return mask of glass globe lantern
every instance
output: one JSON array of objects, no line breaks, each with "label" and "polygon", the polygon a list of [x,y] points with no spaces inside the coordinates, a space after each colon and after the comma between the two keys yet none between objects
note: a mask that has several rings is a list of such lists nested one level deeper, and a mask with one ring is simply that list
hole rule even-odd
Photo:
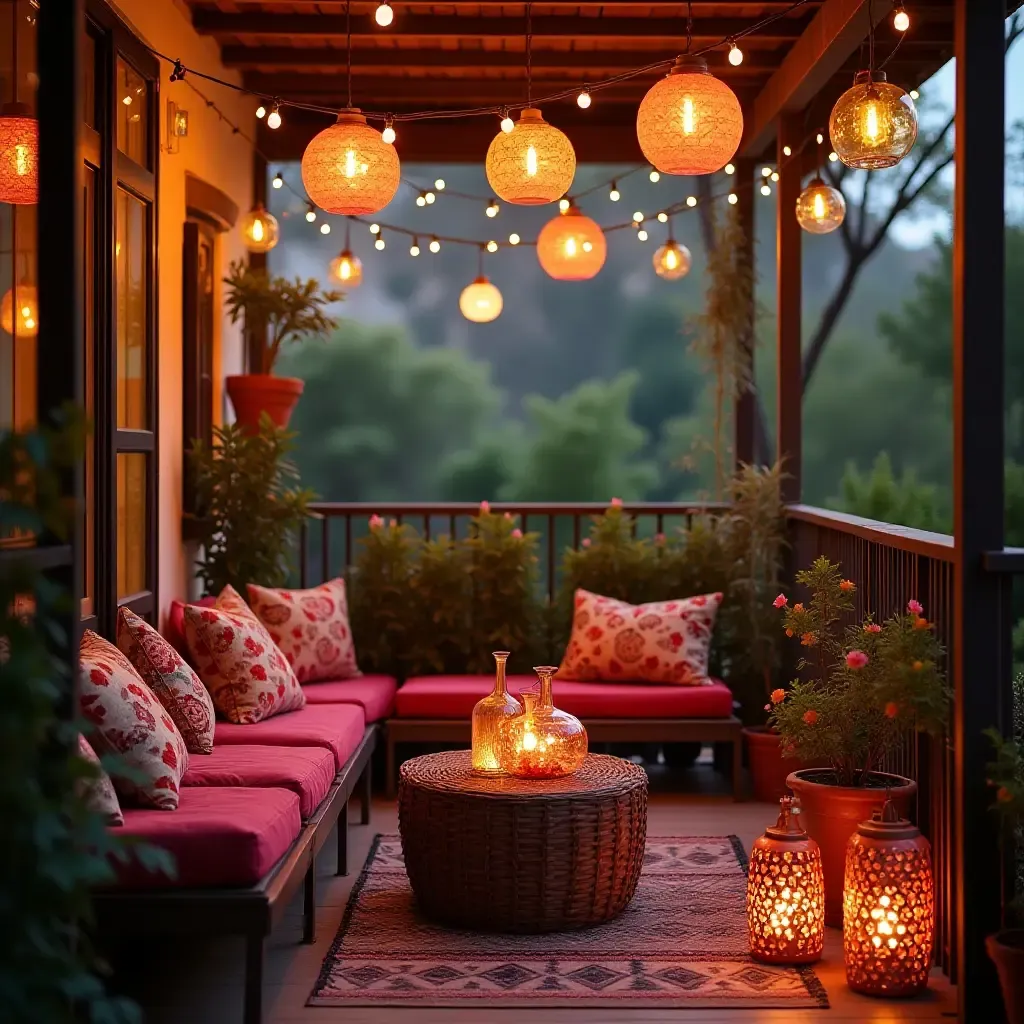
[{"label": "glass globe lantern", "polygon": [[473,770],[481,774],[494,775],[504,774],[499,761],[500,730],[502,723],[521,713],[522,708],[518,701],[508,692],[506,684],[506,664],[510,652],[493,652],[496,664],[495,684],[491,693],[476,704],[471,716],[471,758]]},{"label": "glass globe lantern", "polygon": [[537,255],[541,266],[548,275],[556,280],[577,281],[591,279],[602,269],[606,258],[607,246],[605,237],[599,225],[590,218],[584,215],[571,203],[566,210],[548,222],[540,232],[537,242]]},{"label": "glass globe lantern", "polygon": [[556,666],[541,666],[534,669],[538,676],[540,690],[520,692],[524,707],[522,713],[502,723],[499,756],[501,767],[510,775],[522,778],[556,778],[574,773],[582,766],[587,754],[588,740],[585,727],[573,716],[554,707],[552,697],[552,677],[558,670]]},{"label": "glass globe lantern", "polygon": [[459,303],[460,311],[468,320],[478,323],[486,323],[495,320],[501,313],[503,306],[502,295],[496,286],[490,282],[486,276],[480,275],[460,293]]},{"label": "glass globe lantern", "polygon": [[361,261],[346,247],[339,255],[332,260],[329,266],[329,276],[347,289],[355,289],[361,284],[363,273]]},{"label": "glass globe lantern", "polygon": [[559,199],[569,190],[575,173],[576,159],[572,144],[564,133],[545,121],[539,108],[525,107],[511,132],[499,131],[488,147],[485,163],[486,175],[492,189],[502,200],[519,205],[542,205]]},{"label": "glass globe lantern", "polygon": [[374,214],[387,206],[396,193],[400,182],[400,162],[394,146],[385,143],[377,130],[367,124],[365,116],[355,108],[340,111],[335,124],[322,131],[311,140],[304,151],[301,163],[301,173],[303,184],[310,199],[327,213],[346,215]]},{"label": "glass globe lantern", "polygon": [[19,103],[9,103],[0,108],[0,202],[22,205],[35,204],[38,200],[38,154],[39,150],[38,121],[30,115],[27,105]]},{"label": "glass globe lantern", "polygon": [[672,237],[653,254],[652,261],[655,272],[660,277],[666,280],[677,280],[685,276],[690,271],[692,263],[691,254],[687,247],[678,243]]},{"label": "glass globe lantern", "polygon": [[258,203],[253,208],[241,221],[241,230],[244,243],[248,251],[256,253],[264,253],[275,247],[278,241],[279,234],[278,221],[266,211],[262,203]]},{"label": "glass globe lantern", "polygon": [[6,332],[19,338],[34,338],[38,332],[38,295],[36,287],[22,282],[6,292],[0,300],[0,327]]},{"label": "glass globe lantern", "polygon": [[796,203],[796,217],[802,229],[812,234],[827,234],[837,229],[844,222],[846,211],[845,199],[839,190],[825,183],[820,177],[816,177],[800,194]]},{"label": "glass globe lantern", "polygon": [[718,171],[733,158],[739,146],[743,130],[743,115],[738,99],[727,85],[709,73],[706,59],[683,55],[679,57],[671,72],[648,91],[640,106],[637,117],[637,137],[646,160],[660,172],[678,175],[708,174]]},{"label": "glass globe lantern", "polygon": [[854,85],[839,98],[830,114],[829,129],[833,150],[844,164],[855,169],[875,170],[891,167],[900,162],[912,149],[918,135],[918,120],[914,101],[904,89],[887,82],[884,72],[861,71],[855,76]]},{"label": "glass globe lantern", "polygon": [[821,958],[824,941],[824,885],[820,848],[795,819],[799,812],[792,797],[781,797],[779,819],[755,843],[750,856],[747,895],[748,934],[751,954],[754,959],[768,963],[793,964],[813,962]]}]

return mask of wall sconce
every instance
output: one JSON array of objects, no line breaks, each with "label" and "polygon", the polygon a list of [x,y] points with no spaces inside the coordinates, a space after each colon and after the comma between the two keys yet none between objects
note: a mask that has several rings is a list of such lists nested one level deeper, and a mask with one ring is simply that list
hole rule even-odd
[{"label": "wall sconce", "polygon": [[167,109],[167,137],[166,150],[169,155],[179,152],[180,140],[188,136],[189,118],[188,111],[178,107],[173,100],[168,100]]}]

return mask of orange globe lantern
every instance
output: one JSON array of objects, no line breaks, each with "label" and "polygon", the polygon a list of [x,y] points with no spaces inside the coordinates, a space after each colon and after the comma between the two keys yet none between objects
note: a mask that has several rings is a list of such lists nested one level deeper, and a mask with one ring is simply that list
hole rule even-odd
[{"label": "orange globe lantern", "polygon": [[571,186],[575,174],[576,160],[572,144],[564,133],[545,121],[539,108],[525,107],[510,132],[500,130],[488,147],[485,163],[486,175],[492,189],[502,200],[519,205],[541,205],[560,199]]},{"label": "orange globe lantern", "polygon": [[600,271],[605,262],[607,251],[606,239],[599,225],[590,218],[582,214],[575,205],[570,205],[566,210],[548,222],[540,232],[537,242],[537,253],[540,264],[546,273],[555,280],[577,281],[591,279]]},{"label": "orange globe lantern", "polygon": [[459,302],[460,310],[467,320],[477,323],[486,323],[495,320],[500,314],[503,308],[503,298],[497,287],[490,282],[486,276],[480,275],[461,292]]},{"label": "orange globe lantern", "polygon": [[926,987],[932,962],[935,916],[934,881],[929,842],[911,822],[900,818],[890,798],[871,821],[863,822],[849,840],[846,859],[843,916],[844,958],[848,985],[856,992],[893,997],[915,996]]},{"label": "orange globe lantern", "polygon": [[29,109],[25,104],[11,103],[0,109],[0,202],[22,205],[35,204],[38,200],[38,156],[39,150],[38,121],[29,114]]},{"label": "orange globe lantern", "polygon": [[310,200],[327,213],[346,215],[364,215],[378,212],[388,205],[396,193],[400,182],[400,162],[394,147],[384,142],[379,132],[367,123],[364,115],[356,108],[341,110],[335,124],[317,134],[306,147],[301,162],[301,174],[303,183]]},{"label": "orange globe lantern", "polygon": [[821,958],[824,941],[824,885],[820,849],[794,818],[799,813],[792,797],[782,797],[779,820],[755,842],[750,858],[747,897],[748,931],[751,955],[761,962],[794,964],[813,962]]},{"label": "orange globe lantern", "polygon": [[820,178],[815,178],[800,194],[796,203],[796,217],[802,229],[812,234],[825,234],[835,230],[844,222],[846,211],[845,199],[839,190],[827,184]]},{"label": "orange globe lantern", "polygon": [[637,118],[637,137],[646,160],[660,172],[678,175],[696,175],[717,172],[731,160],[739,147],[743,130],[743,115],[738,99],[727,85],[709,73],[707,63],[703,58],[679,56],[671,72],[652,87],[641,102]]},{"label": "orange globe lantern", "polygon": [[6,292],[0,300],[0,327],[9,334],[22,338],[36,337],[38,330],[38,294],[35,286],[22,282]]},{"label": "orange globe lantern", "polygon": [[839,98],[830,114],[829,131],[833,149],[843,164],[856,169],[874,170],[891,167],[900,162],[912,149],[918,135],[918,119],[914,101],[905,90],[887,81],[884,72],[861,71],[855,76],[854,85]]}]

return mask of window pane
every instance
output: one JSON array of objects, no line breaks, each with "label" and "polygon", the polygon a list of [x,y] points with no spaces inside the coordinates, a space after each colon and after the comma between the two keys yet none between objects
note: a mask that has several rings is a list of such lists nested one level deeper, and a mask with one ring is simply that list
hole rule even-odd
[{"label": "window pane", "polygon": [[[95,424],[95,244],[96,170],[86,165],[84,175],[83,284],[84,342],[83,365],[84,404],[89,423]],[[95,429],[94,425],[86,439],[84,475],[85,500],[83,514],[83,595],[80,614],[85,617],[93,614],[95,606],[95,536],[96,528]]]},{"label": "window pane", "polygon": [[27,430],[36,424],[37,367],[36,344],[39,311],[35,284],[37,257],[36,206],[0,204],[0,429]]},{"label": "window pane", "polygon": [[146,347],[147,313],[146,276],[148,237],[146,204],[119,188],[117,194],[115,254],[116,258],[117,317],[117,424],[119,428],[145,429],[147,425],[146,390]]},{"label": "window pane", "polygon": [[149,167],[149,155],[147,151],[148,89],[147,81],[119,56],[116,65],[117,116],[117,146],[119,150],[137,163],[145,167]]},{"label": "window pane", "polygon": [[147,489],[147,455],[137,453],[118,453],[116,457],[117,467],[117,597],[121,599],[148,589],[146,557]]}]

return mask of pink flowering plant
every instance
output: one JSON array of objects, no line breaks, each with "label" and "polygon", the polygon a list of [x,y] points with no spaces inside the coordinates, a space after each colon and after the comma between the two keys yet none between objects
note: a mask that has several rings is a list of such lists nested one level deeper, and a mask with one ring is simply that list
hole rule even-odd
[{"label": "pink flowering plant", "polygon": [[808,601],[792,603],[781,593],[772,603],[781,612],[785,634],[800,645],[799,678],[794,680],[789,691],[775,690],[769,700],[770,721],[780,732],[784,754],[808,762],[826,762],[831,768],[835,785],[867,787],[909,730],[939,733],[946,719],[948,693],[942,669],[943,650],[920,602],[911,598],[904,610],[879,623],[870,615],[855,619],[856,583],[842,576],[841,567],[823,556],[795,576],[796,582],[810,593]]}]

